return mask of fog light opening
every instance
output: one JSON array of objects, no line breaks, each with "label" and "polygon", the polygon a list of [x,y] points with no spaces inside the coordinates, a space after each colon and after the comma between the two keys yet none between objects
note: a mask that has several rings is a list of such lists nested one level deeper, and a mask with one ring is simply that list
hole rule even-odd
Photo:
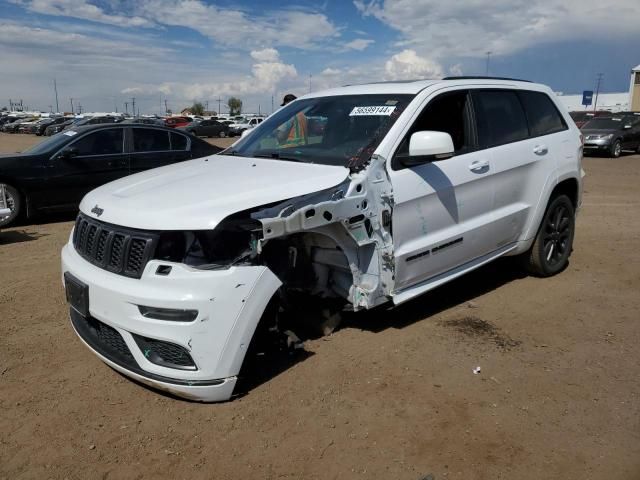
[{"label": "fog light opening", "polygon": [[146,318],[168,321],[183,322],[192,322],[198,317],[198,310],[184,309],[173,309],[144,306],[139,305],[138,307],[141,315]]}]

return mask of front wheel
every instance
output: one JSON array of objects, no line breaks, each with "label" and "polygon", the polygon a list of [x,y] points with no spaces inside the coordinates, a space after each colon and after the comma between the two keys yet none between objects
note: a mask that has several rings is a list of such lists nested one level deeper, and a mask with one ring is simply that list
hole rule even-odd
[{"label": "front wheel", "polygon": [[525,265],[528,272],[536,276],[543,277],[552,276],[562,271],[568,264],[568,260],[571,253],[575,230],[575,211],[571,200],[565,195],[559,195],[552,198],[547,208],[535,240],[530,250],[524,255]]},{"label": "front wheel", "polygon": [[611,147],[610,154],[611,157],[616,158],[620,157],[622,150],[621,144],[620,140],[616,140]]},{"label": "front wheel", "polygon": [[[21,198],[19,192],[12,186],[5,184],[0,184],[0,186],[4,188],[4,202],[0,201],[0,205],[5,204],[10,211],[9,216],[0,217],[0,227],[7,227],[17,219],[21,211]],[[0,194],[2,194],[3,189],[1,188],[0,189]]]}]

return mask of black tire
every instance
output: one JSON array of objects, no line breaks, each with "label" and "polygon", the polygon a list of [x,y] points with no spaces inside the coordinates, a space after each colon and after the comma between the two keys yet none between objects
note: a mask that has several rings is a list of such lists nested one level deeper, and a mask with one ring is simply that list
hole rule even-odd
[{"label": "black tire", "polygon": [[219,137],[221,138],[225,138],[227,135],[227,133],[223,130],[222,129],[219,133]]},{"label": "black tire", "polygon": [[610,150],[610,157],[615,158],[621,157],[620,156],[622,151],[621,142],[620,140],[615,140],[613,144],[611,145]]},{"label": "black tire", "polygon": [[532,247],[523,257],[525,267],[528,272],[534,276],[545,277],[553,276],[566,268],[572,248],[575,231],[575,211],[571,200],[565,195],[557,195],[551,199],[548,205]]},{"label": "black tire", "polygon": [[5,188],[5,194],[8,205],[12,213],[8,216],[0,219],[0,228],[4,228],[10,226],[20,215],[22,208],[22,199],[20,193],[13,187],[7,184],[3,184]]}]

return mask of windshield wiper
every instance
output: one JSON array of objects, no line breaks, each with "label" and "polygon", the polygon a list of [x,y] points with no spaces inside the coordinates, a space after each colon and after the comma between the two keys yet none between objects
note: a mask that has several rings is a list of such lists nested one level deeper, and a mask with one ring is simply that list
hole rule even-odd
[{"label": "windshield wiper", "polygon": [[266,154],[256,154],[252,155],[252,157],[257,158],[262,158],[275,159],[288,161],[299,162],[303,162],[303,160],[299,158],[290,157],[282,156],[278,153],[276,152],[272,152],[274,153]]},{"label": "windshield wiper", "polygon": [[225,150],[221,152],[218,153],[218,155],[227,155],[234,156],[239,155],[240,152],[234,149],[230,150]]}]

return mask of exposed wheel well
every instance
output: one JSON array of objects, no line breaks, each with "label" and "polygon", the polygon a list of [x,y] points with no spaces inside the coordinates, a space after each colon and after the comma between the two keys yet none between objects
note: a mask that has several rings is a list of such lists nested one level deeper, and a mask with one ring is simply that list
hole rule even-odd
[{"label": "exposed wheel well", "polygon": [[550,199],[563,194],[568,196],[571,201],[573,205],[574,209],[577,208],[578,200],[578,189],[579,189],[577,180],[575,178],[571,178],[562,181],[556,186],[552,192]]}]

